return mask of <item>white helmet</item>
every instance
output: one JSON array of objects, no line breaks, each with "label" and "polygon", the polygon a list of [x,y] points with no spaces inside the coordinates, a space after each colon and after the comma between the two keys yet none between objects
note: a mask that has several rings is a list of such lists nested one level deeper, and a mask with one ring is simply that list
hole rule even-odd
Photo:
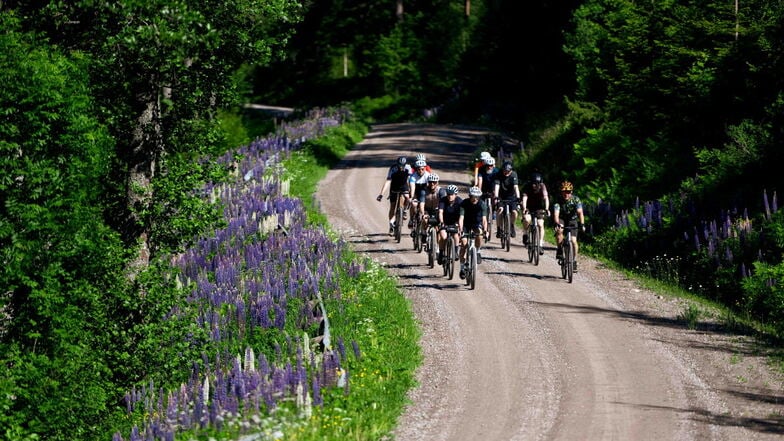
[{"label": "white helmet", "polygon": [[420,159],[415,162],[415,167],[419,168],[420,167],[426,167],[427,165],[426,161],[421,159]]},{"label": "white helmet", "polygon": [[426,158],[424,154],[420,153],[416,155],[416,159],[417,161],[419,160],[426,161]]},{"label": "white helmet", "polygon": [[483,151],[480,155],[480,159],[484,160],[488,158],[491,158],[491,154],[489,152]]},{"label": "white helmet", "polygon": [[432,173],[427,177],[428,182],[439,182],[440,178],[438,174],[434,173]]},{"label": "white helmet", "polygon": [[480,188],[475,186],[474,186],[470,188],[469,192],[469,196],[474,197],[480,197],[482,196],[482,192]]},{"label": "white helmet", "polygon": [[495,164],[495,159],[492,157],[487,157],[489,158],[485,158],[484,161],[483,161],[486,166],[494,166]]}]

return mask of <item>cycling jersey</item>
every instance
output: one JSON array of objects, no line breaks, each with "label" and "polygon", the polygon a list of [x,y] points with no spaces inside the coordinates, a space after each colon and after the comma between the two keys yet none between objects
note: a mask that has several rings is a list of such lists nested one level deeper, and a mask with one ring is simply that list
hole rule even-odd
[{"label": "cycling jersey", "polygon": [[414,192],[413,198],[423,203],[427,184],[430,173],[425,170],[421,172],[421,175],[419,171],[415,171],[409,176],[408,180],[409,184],[413,183],[415,187]]},{"label": "cycling jersey", "polygon": [[564,199],[560,196],[558,197],[553,207],[553,213],[559,213],[559,219],[566,225],[576,225],[579,221],[579,217],[576,210],[583,208],[582,203],[579,197],[573,194],[569,200]]},{"label": "cycling jersey", "polygon": [[439,202],[439,211],[443,212],[442,216],[444,225],[454,225],[458,224],[460,213],[460,207],[462,200],[459,196],[455,196],[455,200],[450,204],[448,196],[444,196]]},{"label": "cycling jersey", "polygon": [[482,218],[487,216],[487,205],[480,198],[476,203],[472,202],[470,198],[469,198],[462,201],[460,205],[460,215],[463,216],[463,229],[467,231],[469,230],[483,227]]},{"label": "cycling jersey", "polygon": [[408,184],[408,180],[412,172],[411,167],[407,163],[402,169],[397,165],[392,165],[388,171],[386,179],[390,182],[390,192],[403,192],[408,193],[409,189]]},{"label": "cycling jersey", "polygon": [[533,211],[541,209],[543,210],[547,208],[545,202],[548,197],[548,192],[545,184],[540,182],[538,190],[534,190],[532,182],[527,182],[522,189],[522,196],[527,198],[526,207],[529,211]]},{"label": "cycling jersey", "polygon": [[485,167],[479,172],[478,176],[481,180],[481,189],[484,194],[488,194],[492,195],[494,190],[495,179],[499,170],[498,168],[493,168],[489,171],[487,167]]},{"label": "cycling jersey", "polygon": [[424,207],[425,213],[432,217],[430,218],[436,217],[437,218],[440,201],[442,198],[446,196],[446,189],[437,187],[436,191],[432,192],[426,192],[424,200]]},{"label": "cycling jersey", "polygon": [[518,174],[513,170],[510,174],[505,176],[502,172],[498,172],[495,176],[495,184],[500,186],[498,195],[499,199],[508,201],[509,200],[515,200],[517,197],[514,187],[518,185]]}]

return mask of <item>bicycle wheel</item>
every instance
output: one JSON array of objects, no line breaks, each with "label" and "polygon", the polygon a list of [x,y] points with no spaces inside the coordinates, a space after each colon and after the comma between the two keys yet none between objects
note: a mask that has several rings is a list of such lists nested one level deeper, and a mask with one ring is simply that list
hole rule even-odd
[{"label": "bicycle wheel", "polygon": [[487,225],[488,225],[486,237],[486,242],[489,243],[493,234],[493,230],[494,208],[492,205],[492,200],[487,198],[486,202],[488,207]]},{"label": "bicycle wheel", "polygon": [[428,255],[428,263],[430,268],[434,268],[435,263],[437,260],[437,252],[438,248],[437,243],[436,231],[435,227],[430,227],[429,231],[427,243]]},{"label": "bicycle wheel", "polygon": [[402,234],[403,212],[404,209],[401,203],[399,198],[397,202],[397,208],[395,216],[394,236],[397,243],[400,243]]},{"label": "bicycle wheel", "polygon": [[502,246],[508,253],[510,250],[511,242],[510,238],[511,222],[510,212],[509,214],[510,205],[506,203],[504,211],[504,228],[502,234]]},{"label": "bicycle wheel", "polygon": [[467,280],[470,279],[470,289],[475,289],[476,280],[477,272],[477,250],[475,246],[470,247],[470,254],[467,275]]},{"label": "bicycle wheel", "polygon": [[[563,267],[562,272],[565,278],[570,284],[572,281],[573,268],[572,263],[572,250],[567,241],[564,246]],[[565,236],[564,241],[566,241],[569,239]]]},{"label": "bicycle wheel", "polygon": [[532,222],[525,234],[528,238],[527,251],[528,249],[528,262],[530,263],[534,261],[534,257],[535,247],[532,241],[535,235],[533,231],[535,228],[535,224]]},{"label": "bicycle wheel", "polygon": [[[535,222],[534,224],[532,237],[528,238],[533,242],[529,242],[529,246],[533,253],[533,261],[535,266],[538,266],[540,258],[540,230],[537,224]],[[533,221],[536,222],[536,220]]]},{"label": "bicycle wheel", "polygon": [[567,249],[569,250],[569,257],[567,265],[566,263],[567,271],[567,279],[570,284],[573,280],[574,263],[576,258],[575,255],[574,243],[572,243],[570,239],[569,247],[568,245]]},{"label": "bicycle wheel", "polygon": [[412,234],[413,244],[413,250],[420,252],[421,251],[420,242],[421,235],[419,233],[419,224],[417,219],[415,218],[413,222]]},{"label": "bicycle wheel", "polygon": [[445,251],[444,261],[445,267],[445,275],[447,275],[449,280],[452,280],[454,275],[455,251],[455,245],[454,240],[450,234],[447,240]]},{"label": "bicycle wheel", "polygon": [[561,247],[562,258],[561,259],[561,272],[562,278],[564,278],[565,279],[567,275],[566,271],[566,267],[568,248],[562,244]]}]

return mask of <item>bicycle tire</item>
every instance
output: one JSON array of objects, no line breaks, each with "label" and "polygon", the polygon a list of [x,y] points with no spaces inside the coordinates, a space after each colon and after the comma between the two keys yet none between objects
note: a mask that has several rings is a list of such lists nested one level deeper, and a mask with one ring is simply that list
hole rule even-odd
[{"label": "bicycle tire", "polygon": [[455,244],[453,238],[450,233],[447,242],[445,251],[446,257],[445,255],[446,274],[449,280],[452,280],[454,275],[455,249]]},{"label": "bicycle tire", "polygon": [[476,247],[471,247],[471,254],[469,268],[469,272],[471,276],[470,279],[470,287],[472,290],[475,289],[477,274],[477,259],[478,261],[477,255],[478,251],[477,251]]},{"label": "bicycle tire", "polygon": [[493,234],[493,219],[495,214],[494,209],[492,205],[492,199],[488,198],[486,200],[488,208],[487,225],[488,225],[486,237],[486,242],[489,243]]},{"label": "bicycle tire", "polygon": [[413,234],[412,236],[413,248],[414,251],[421,251],[420,247],[420,243],[419,224],[417,219],[413,219],[413,227],[411,230]]},{"label": "bicycle tire", "polygon": [[507,252],[509,252],[511,247],[511,235],[510,237],[511,226],[510,205],[505,203],[504,214],[504,219],[505,227],[502,234],[504,243],[503,247],[504,247]]},{"label": "bicycle tire", "polygon": [[566,266],[567,258],[566,253],[568,252],[566,248],[562,242],[561,249],[561,277],[565,280],[567,275],[566,272]]},{"label": "bicycle tire", "polygon": [[[540,229],[537,224],[534,224],[534,231],[533,238],[528,238],[533,241],[529,244],[533,250],[533,261],[535,266],[539,266],[540,256],[540,249],[541,251],[540,245],[541,241],[540,234]],[[533,221],[536,222],[536,220]]]},{"label": "bicycle tire", "polygon": [[434,268],[437,257],[437,249],[438,251],[437,242],[436,231],[435,227],[430,227],[428,237],[428,263],[430,268]]},{"label": "bicycle tire", "polygon": [[571,234],[568,248],[569,252],[569,257],[567,267],[567,278],[569,283],[573,283],[573,278],[574,264],[576,260],[575,253],[575,248],[574,244],[571,240]]},{"label": "bicycle tire", "polygon": [[402,230],[403,216],[403,212],[404,208],[400,202],[400,197],[398,197],[397,204],[397,209],[395,215],[394,237],[397,243],[401,243]]},{"label": "bicycle tire", "polygon": [[571,284],[572,273],[573,275],[572,268],[573,270],[572,261],[572,248],[570,244],[570,236],[568,233],[564,235],[563,262],[563,269],[562,271],[564,280],[565,278]]},{"label": "bicycle tire", "polygon": [[535,227],[533,222],[529,227],[525,234],[528,238],[527,250],[528,252],[528,262],[531,263],[534,261],[535,245],[534,247],[533,239],[535,235],[534,231]]}]

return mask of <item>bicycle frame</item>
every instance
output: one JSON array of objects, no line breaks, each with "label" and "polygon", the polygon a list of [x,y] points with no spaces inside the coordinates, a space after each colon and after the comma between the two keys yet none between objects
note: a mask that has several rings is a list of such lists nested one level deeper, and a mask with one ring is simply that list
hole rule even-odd
[{"label": "bicycle frame", "polygon": [[510,250],[511,242],[510,238],[511,222],[511,212],[512,202],[507,200],[499,201],[499,203],[503,208],[503,212],[498,220],[498,224],[501,230],[501,248],[506,250],[508,253]]},{"label": "bicycle frame", "polygon": [[454,274],[454,266],[457,259],[457,253],[456,248],[457,244],[455,241],[454,234],[457,233],[457,225],[451,225],[446,227],[447,237],[443,256],[442,257],[442,263],[444,275],[449,277],[447,278],[452,281]]},{"label": "bicycle frame", "polygon": [[394,239],[398,244],[401,240],[402,232],[403,215],[405,208],[405,198],[406,192],[390,191],[390,197],[396,197],[395,214]]},{"label": "bicycle frame", "polygon": [[529,263],[533,262],[534,264],[538,266],[541,247],[540,243],[543,232],[539,225],[539,220],[546,218],[546,210],[538,209],[531,216],[532,219],[527,232],[529,241],[528,244],[528,251]]}]

